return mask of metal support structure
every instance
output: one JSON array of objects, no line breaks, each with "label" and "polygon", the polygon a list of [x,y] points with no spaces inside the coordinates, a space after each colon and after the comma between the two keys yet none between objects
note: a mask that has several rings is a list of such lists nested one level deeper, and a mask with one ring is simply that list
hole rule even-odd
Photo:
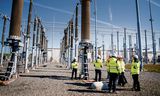
[{"label": "metal support structure", "polygon": [[113,37],[113,33],[111,33],[111,48],[113,54],[114,52],[114,46]]},{"label": "metal support structure", "polygon": [[3,60],[4,48],[4,42],[5,34],[6,26],[7,16],[3,16],[4,21],[3,26],[2,37],[1,46],[2,44],[1,51],[1,56],[0,67],[3,67]]},{"label": "metal support structure", "polygon": [[28,51],[30,43],[30,27],[31,23],[32,11],[32,5],[33,1],[31,0],[30,1],[29,9],[28,18],[27,31],[27,35],[25,36],[27,36],[26,40],[27,38],[26,47],[26,55],[25,68],[25,72],[29,73],[27,72],[29,72],[28,67],[28,55],[29,55]]},{"label": "metal support structure", "polygon": [[82,52],[81,57],[82,59],[81,64],[82,62],[81,69],[81,74],[80,74],[83,79],[88,80],[89,76],[88,69],[88,54],[89,50],[92,46],[90,42],[90,0],[81,0],[81,10],[82,8],[81,15],[82,15],[81,18],[81,41],[79,45],[80,45],[81,49],[81,54]]},{"label": "metal support structure", "polygon": [[102,52],[103,56],[102,58],[103,62],[104,64],[105,62],[105,55],[104,57],[105,53],[104,55],[105,48],[104,41],[104,34],[102,34],[102,46],[103,54]]},{"label": "metal support structure", "polygon": [[79,5],[78,3],[76,7],[76,11],[75,24],[75,56],[77,59],[78,61],[78,5]]},{"label": "metal support structure", "polygon": [[152,12],[151,5],[151,1],[149,0],[149,9],[150,15],[150,19],[149,19],[151,23],[151,27],[152,37],[152,43],[153,47],[152,45],[153,49],[153,56],[152,61],[153,59],[153,64],[156,64],[156,48],[155,39],[155,35],[153,29],[153,23]]},{"label": "metal support structure", "polygon": [[34,67],[38,67],[38,56],[39,44],[39,34],[40,24],[40,20],[41,19],[37,18],[38,22],[36,23],[38,23],[37,28],[36,41],[36,65],[35,63],[36,66]]},{"label": "metal support structure", "polygon": [[119,56],[119,32],[117,30],[117,53]]},{"label": "metal support structure", "polygon": [[73,57],[73,42],[74,34],[73,29],[74,31],[73,26],[73,17],[70,21],[70,25],[71,37],[71,43],[70,56],[70,61],[72,61]]},{"label": "metal support structure", "polygon": [[70,57],[71,55],[70,54],[71,50],[70,52],[71,48],[71,29],[70,24],[69,22],[68,29],[68,34],[69,32],[68,36],[69,34],[68,39],[68,67],[70,70],[71,66],[71,61]]},{"label": "metal support structure", "polygon": [[36,48],[35,44],[36,46],[35,42],[36,30],[37,22],[37,18],[35,16],[34,22],[33,35],[32,48],[32,54],[31,67],[32,69],[34,67],[35,59],[34,60],[35,52],[35,46]]},{"label": "metal support structure", "polygon": [[147,30],[145,30],[145,63],[148,64],[148,53],[147,40]]},{"label": "metal support structure", "polygon": [[142,72],[143,66],[142,54],[141,41],[141,34],[140,29],[141,31],[140,27],[141,29],[140,18],[139,13],[140,15],[139,8],[139,0],[135,0],[136,5],[136,9],[137,21],[137,28],[138,34],[139,48],[139,53],[138,51],[139,55],[140,65],[140,69]]},{"label": "metal support structure", "polygon": [[139,45],[138,38],[138,34],[136,32],[136,47],[135,52],[136,50],[136,55],[139,55],[138,51],[139,49]]},{"label": "metal support structure", "polygon": [[131,64],[132,61],[132,57],[133,55],[132,52],[133,54],[132,49],[132,37],[133,36],[129,35],[129,61]]},{"label": "metal support structure", "polygon": [[97,57],[97,9],[96,0],[94,0],[94,9],[95,21],[95,60]]},{"label": "metal support structure", "polygon": [[4,81],[9,80],[13,77],[14,74],[16,77],[16,73],[17,69],[16,70],[17,64],[17,53],[19,49],[20,45],[19,47],[20,37],[21,21],[22,16],[23,4],[23,0],[13,0],[12,6],[11,19],[9,34],[9,38],[7,40],[12,50],[12,53],[10,61],[8,64],[8,65],[4,78],[0,78]]},{"label": "metal support structure", "polygon": [[124,47],[123,45],[124,49],[124,54],[125,64],[127,61],[127,52],[126,39],[126,28],[124,28]]},{"label": "metal support structure", "polygon": [[160,49],[160,37],[159,39],[159,51]]}]

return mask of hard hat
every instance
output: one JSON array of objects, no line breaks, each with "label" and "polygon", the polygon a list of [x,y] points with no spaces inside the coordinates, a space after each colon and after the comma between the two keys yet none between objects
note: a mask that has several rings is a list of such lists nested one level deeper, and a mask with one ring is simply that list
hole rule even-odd
[{"label": "hard hat", "polygon": [[133,57],[137,59],[138,59],[138,55],[134,55]]},{"label": "hard hat", "polygon": [[123,58],[123,56],[122,55],[118,55],[118,58]]},{"label": "hard hat", "polygon": [[76,62],[77,58],[75,56],[73,60],[75,60]]},{"label": "hard hat", "polygon": [[100,54],[99,56],[98,54],[97,58],[101,58]]},{"label": "hard hat", "polygon": [[113,57],[117,57],[117,54],[116,53],[112,53],[111,57],[112,56]]}]

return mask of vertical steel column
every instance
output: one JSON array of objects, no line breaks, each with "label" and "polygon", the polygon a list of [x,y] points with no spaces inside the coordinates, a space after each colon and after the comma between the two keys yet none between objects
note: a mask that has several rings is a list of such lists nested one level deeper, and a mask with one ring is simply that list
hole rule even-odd
[{"label": "vertical steel column", "polygon": [[33,1],[31,0],[30,0],[30,4],[29,9],[28,18],[27,31],[27,35],[25,36],[27,36],[26,49],[26,57],[25,68],[25,72],[29,72],[28,67],[28,51],[30,43],[30,27],[31,23],[32,11],[32,5]]},{"label": "vertical steel column", "polygon": [[138,53],[139,48],[138,35],[136,32],[136,54],[139,55],[139,51]]},{"label": "vertical steel column", "polygon": [[94,0],[94,9],[95,21],[95,60],[97,57],[97,11],[96,0]]},{"label": "vertical steel column", "polygon": [[139,0],[135,0],[136,5],[136,9],[137,21],[137,26],[138,36],[139,46],[139,50],[138,54],[139,52],[139,57],[141,64],[141,65],[140,68],[141,66],[140,70],[144,69],[143,68],[142,54],[141,41],[141,37],[140,26],[141,28],[140,22],[140,18],[139,13],[140,15],[139,8]]},{"label": "vertical steel column", "polygon": [[12,75],[16,74],[17,68],[16,70],[17,66],[17,53],[19,49],[20,36],[21,22],[22,13],[23,7],[23,0],[13,0],[12,6],[11,19],[9,34],[8,42],[12,49],[12,53],[10,61],[8,64],[7,70],[5,74],[5,76],[3,80],[7,80],[11,79]]},{"label": "vertical steel column", "polygon": [[124,28],[124,54],[125,64],[127,61],[127,52],[126,39],[126,28]]},{"label": "vertical steel column", "polygon": [[119,32],[117,30],[117,53],[119,56]]},{"label": "vertical steel column", "polygon": [[33,36],[32,47],[32,54],[31,67],[32,68],[34,67],[34,63],[35,59],[34,61],[35,49],[35,38],[36,32],[37,22],[37,18],[35,18],[34,21]]},{"label": "vertical steel column", "polygon": [[70,56],[70,61],[72,61],[73,57],[73,37],[74,39],[73,35],[74,37],[73,29],[74,31],[73,26],[73,17],[70,22],[71,30],[71,43]]},{"label": "vertical steel column", "polygon": [[130,34],[129,37],[129,60],[131,64],[132,58],[132,54],[133,56],[132,51],[132,38]]},{"label": "vertical steel column", "polygon": [[71,68],[71,64],[70,53],[71,41],[70,43],[71,39],[70,40],[71,36],[71,32],[70,29],[71,31],[70,23],[69,21],[68,30],[69,34],[68,39],[68,68],[70,69]]},{"label": "vertical steel column", "polygon": [[6,25],[7,17],[5,16],[3,16],[4,21],[3,26],[2,36],[2,40],[1,45],[2,45],[1,50],[1,58],[0,67],[3,67],[3,60],[4,48],[4,42],[5,34],[4,34],[6,29]]},{"label": "vertical steel column", "polygon": [[160,49],[160,37],[159,39],[159,51]]},{"label": "vertical steel column", "polygon": [[113,39],[113,33],[111,33],[111,47],[112,51],[110,52],[114,53],[114,45],[113,42],[114,44]]},{"label": "vertical steel column", "polygon": [[77,59],[78,61],[78,5],[79,5],[78,3],[76,7],[76,11],[75,24],[75,56]]},{"label": "vertical steel column", "polygon": [[145,63],[148,64],[148,53],[147,40],[147,30],[145,30]]},{"label": "vertical steel column", "polygon": [[81,76],[83,76],[83,77],[86,81],[89,77],[88,68],[88,59],[87,55],[90,47],[91,46],[90,39],[90,0],[81,0],[81,5],[82,3],[81,8],[82,9],[81,14],[82,14],[81,19],[82,20],[81,23],[82,23],[81,26],[81,40],[80,45],[82,48],[82,63],[81,72]]},{"label": "vertical steel column", "polygon": [[102,34],[102,46],[103,54],[102,52],[103,56],[103,60],[102,58],[103,62],[104,64],[105,62],[104,51],[105,51],[104,46],[105,48],[104,41],[104,34]]},{"label": "vertical steel column", "polygon": [[37,24],[38,22],[37,28],[36,41],[36,64],[35,64],[37,68],[38,66],[38,55],[39,43],[38,45],[39,39],[39,32],[40,24],[40,20],[37,16],[37,21],[38,19]]},{"label": "vertical steel column", "polygon": [[149,9],[150,15],[150,19],[149,19],[151,23],[151,26],[152,38],[153,52],[153,56],[152,61],[153,59],[153,64],[156,64],[156,48],[155,39],[155,35],[153,29],[153,23],[152,12],[151,5],[151,1],[149,0]]}]

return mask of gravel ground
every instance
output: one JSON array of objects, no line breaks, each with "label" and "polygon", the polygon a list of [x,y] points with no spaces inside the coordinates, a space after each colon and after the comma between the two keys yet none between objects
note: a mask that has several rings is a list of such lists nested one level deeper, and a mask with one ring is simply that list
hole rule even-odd
[{"label": "gravel ground", "polygon": [[[9,85],[7,86],[0,86],[0,96],[107,96],[105,95],[112,96],[160,96],[160,88],[159,90],[160,82],[160,73],[148,72],[142,72],[140,76],[141,91],[139,92],[131,91],[132,85],[132,79],[130,75],[130,72],[126,72],[125,74],[128,81],[128,84],[124,87],[117,87],[117,94],[110,93],[106,93],[106,91],[98,91],[91,89],[89,89],[90,83],[85,83],[81,80],[70,80],[71,72],[72,71],[65,68],[65,67],[59,64],[50,64],[46,66],[48,67],[40,67],[35,70],[31,70],[30,73],[24,74],[20,74],[20,77]],[[89,73],[90,73],[90,79],[93,79],[94,77],[94,73],[93,66],[91,65]],[[102,75],[104,82],[107,75],[104,67]],[[58,67],[61,66],[63,67]]]}]

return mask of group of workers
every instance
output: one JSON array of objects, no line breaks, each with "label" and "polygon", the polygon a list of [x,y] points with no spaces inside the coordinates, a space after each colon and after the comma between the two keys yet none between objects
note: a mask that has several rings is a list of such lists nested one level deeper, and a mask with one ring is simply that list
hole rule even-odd
[{"label": "group of workers", "polygon": [[[109,80],[109,85],[108,83],[109,92],[108,90],[109,94],[112,90],[113,93],[116,93],[116,84],[120,85],[121,86],[126,86],[124,85],[128,82],[127,81],[124,74],[125,70],[125,63],[123,57],[120,55],[118,56],[114,53],[109,56],[109,57],[106,61],[104,65],[106,65],[108,75],[107,77]],[[140,91],[140,84],[138,78],[139,78],[140,68],[140,62],[137,55],[134,55],[132,58],[131,70],[131,74],[133,79],[133,86],[132,90],[135,91]],[[100,56],[97,56],[97,59],[93,62],[92,63],[94,64],[95,70],[95,79],[96,83],[97,81],[101,81],[101,76],[102,72],[101,72],[103,65],[102,61]],[[75,75],[75,79],[77,79],[77,75],[78,63],[76,59],[75,58],[72,62],[72,75],[71,79],[73,79],[73,75]]]}]

